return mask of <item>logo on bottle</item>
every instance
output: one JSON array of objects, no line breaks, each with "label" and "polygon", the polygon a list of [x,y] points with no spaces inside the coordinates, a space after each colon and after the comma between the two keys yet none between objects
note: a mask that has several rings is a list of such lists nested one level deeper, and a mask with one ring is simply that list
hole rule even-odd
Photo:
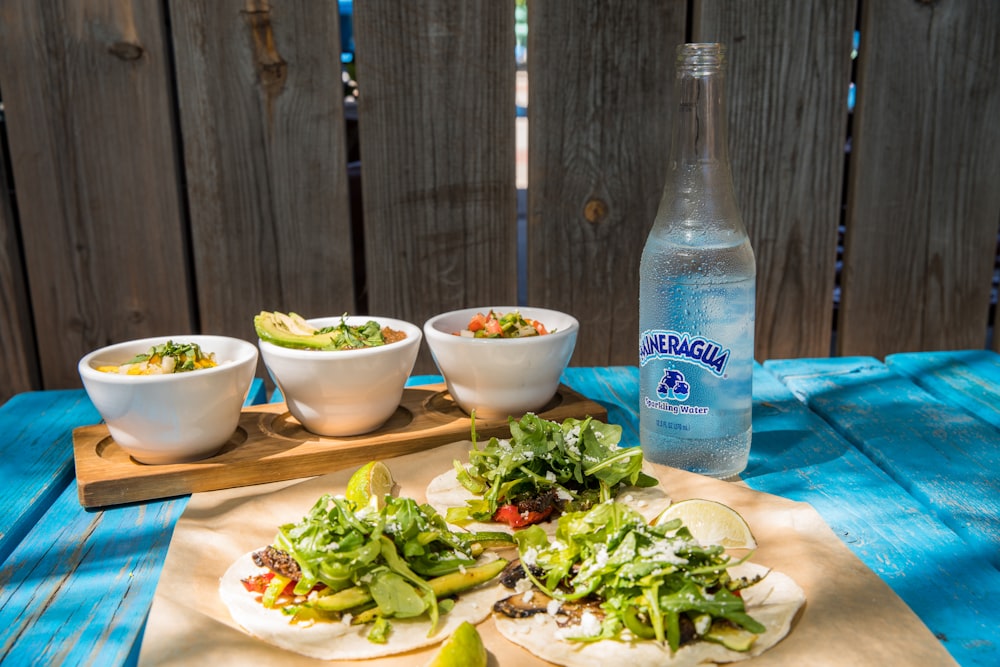
[{"label": "logo on bottle", "polygon": [[730,355],[730,351],[717,342],[706,338],[678,332],[654,330],[645,332],[640,336],[639,353],[640,366],[645,366],[650,360],[667,359],[691,363],[704,368],[719,377],[723,377]]},{"label": "logo on bottle", "polygon": [[658,384],[656,392],[660,399],[669,399],[682,402],[687,400],[690,394],[691,388],[682,372],[674,369],[665,369],[663,375]]}]

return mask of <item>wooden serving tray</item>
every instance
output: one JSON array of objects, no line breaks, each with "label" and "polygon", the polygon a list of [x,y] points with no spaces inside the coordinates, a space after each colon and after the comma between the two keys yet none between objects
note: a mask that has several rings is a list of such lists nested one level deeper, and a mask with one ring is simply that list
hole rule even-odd
[{"label": "wooden serving tray", "polygon": [[[73,443],[79,499],[83,507],[98,507],[269,482],[309,477],[363,464],[374,459],[385,459],[471,438],[471,419],[454,402],[443,383],[405,388],[400,407],[382,427],[372,433],[347,437],[322,437],[305,430],[288,411],[285,402],[245,407],[235,433],[218,454],[204,460],[178,464],[149,465],[136,462],[114,441],[104,423],[73,429]],[[560,422],[569,417],[607,419],[605,408],[561,384],[555,397],[537,414],[546,419]],[[477,439],[509,436],[508,420],[476,418]]]}]

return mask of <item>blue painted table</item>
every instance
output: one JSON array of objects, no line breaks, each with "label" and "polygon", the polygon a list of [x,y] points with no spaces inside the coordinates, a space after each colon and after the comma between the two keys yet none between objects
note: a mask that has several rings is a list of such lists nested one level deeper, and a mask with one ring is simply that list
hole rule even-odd
[{"label": "blue painted table", "polygon": [[[750,488],[810,503],[848,547],[913,609],[961,665],[1000,665],[1000,616],[989,603],[1000,598],[1000,421],[1000,355],[977,351],[898,354],[881,361],[870,358],[775,360],[756,366],[754,378],[754,437],[750,463],[741,477]],[[145,623],[174,526],[187,503],[186,496],[90,511],[80,507],[73,471],[71,429],[100,419],[82,390],[22,393],[0,407],[0,503],[0,661],[5,665],[66,664],[131,664],[136,661]],[[607,408],[609,421],[623,425],[625,444],[637,444],[638,370],[633,367],[567,369],[562,381]],[[257,379],[247,404],[266,401],[263,384]],[[439,376],[411,377],[411,385],[441,381]]]}]

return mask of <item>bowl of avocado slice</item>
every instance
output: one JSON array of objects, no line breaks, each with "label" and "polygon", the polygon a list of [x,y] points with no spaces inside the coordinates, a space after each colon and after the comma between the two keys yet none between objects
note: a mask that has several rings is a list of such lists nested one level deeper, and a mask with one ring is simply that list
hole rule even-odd
[{"label": "bowl of avocado slice", "polygon": [[370,433],[384,424],[398,408],[406,382],[415,362],[422,338],[422,329],[406,321],[385,317],[345,315],[307,319],[296,313],[262,311],[254,320],[261,355],[268,372],[284,398],[290,413],[307,431],[324,436],[349,436]]}]

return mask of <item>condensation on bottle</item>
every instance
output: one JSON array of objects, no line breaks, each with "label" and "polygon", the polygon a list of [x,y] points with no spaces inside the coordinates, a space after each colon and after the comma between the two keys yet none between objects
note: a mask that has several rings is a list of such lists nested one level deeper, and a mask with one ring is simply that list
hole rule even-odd
[{"label": "condensation on bottle", "polygon": [[720,44],[682,44],[677,49],[672,143],[663,195],[641,257],[639,298],[640,440],[646,459],[719,478],[733,477],[746,467],[751,443],[752,385],[756,271],[754,255],[735,197],[728,154],[724,81],[725,48]]}]

